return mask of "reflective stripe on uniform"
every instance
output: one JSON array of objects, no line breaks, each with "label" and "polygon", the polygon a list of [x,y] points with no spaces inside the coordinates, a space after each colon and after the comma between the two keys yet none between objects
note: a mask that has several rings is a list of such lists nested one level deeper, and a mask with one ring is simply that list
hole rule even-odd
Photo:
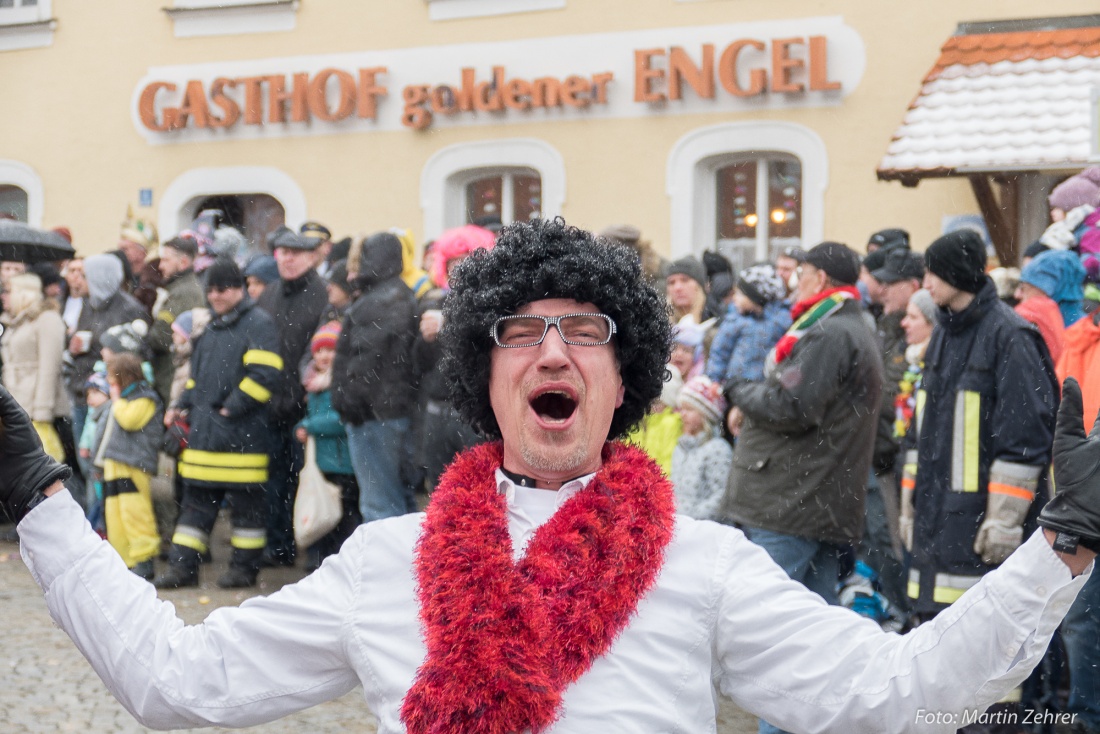
[{"label": "reflective stripe on uniform", "polygon": [[921,389],[916,391],[916,400],[914,413],[915,417],[916,435],[920,436],[921,427],[923,422],[924,410],[927,399],[927,394],[925,390]]},{"label": "reflective stripe on uniform", "polygon": [[181,525],[177,525],[172,538],[172,543],[193,549],[202,553],[208,552],[209,534],[201,530],[192,526]]},{"label": "reflective stripe on uniform", "polygon": [[910,568],[907,589],[907,594],[910,598],[917,599],[919,598],[920,585],[920,574],[918,570]]},{"label": "reflective stripe on uniform", "polygon": [[185,389],[192,389],[194,388],[196,383],[195,383],[194,379],[188,379],[185,384]]},{"label": "reflective stripe on uniform", "polygon": [[977,492],[979,488],[980,416],[981,399],[979,393],[972,391],[959,391],[956,396],[952,442],[951,490],[959,492]]},{"label": "reflective stripe on uniform", "polygon": [[230,540],[233,547],[244,550],[250,550],[261,549],[266,546],[266,531],[262,529],[235,528],[233,528]]},{"label": "reflective stripe on uniform", "polygon": [[1001,460],[995,460],[990,467],[989,493],[1003,494],[1029,501],[1033,501],[1038,485],[1039,477],[1044,467],[1023,464]]},{"label": "reflective stripe on uniform", "polygon": [[905,453],[901,483],[902,489],[915,489],[918,461],[918,451],[914,449],[908,449]]},{"label": "reflective stripe on uniform", "polygon": [[271,397],[271,392],[250,377],[245,377],[239,384],[240,390],[258,402],[265,403],[269,401]]},{"label": "reflective stripe on uniform", "polygon": [[239,469],[206,467],[187,464],[180,462],[178,469],[180,476],[185,479],[215,483],[246,484],[264,483],[269,480],[267,468],[257,469]]},{"label": "reflective stripe on uniform", "polygon": [[240,468],[266,468],[268,464],[268,454],[245,454],[214,452],[192,449],[184,449],[180,457],[181,462],[217,467]]},{"label": "reflective stripe on uniform", "polygon": [[214,483],[247,484],[267,482],[268,478],[268,463],[269,459],[267,454],[247,454],[223,453],[186,449],[181,453],[178,469],[181,478]]},{"label": "reflective stripe on uniform", "polygon": [[163,321],[170,325],[174,323],[175,318],[173,314],[166,310],[161,310],[157,316],[158,320]]},{"label": "reflective stripe on uniform", "polygon": [[975,585],[981,580],[982,576],[966,576],[937,573],[935,577],[935,585],[933,591],[933,601],[937,603],[951,604],[958,600],[967,590]]},{"label": "reflective stripe on uniform", "polygon": [[283,359],[276,353],[264,350],[254,349],[250,349],[245,352],[242,359],[243,365],[257,365],[268,366],[281,371],[284,367]]}]

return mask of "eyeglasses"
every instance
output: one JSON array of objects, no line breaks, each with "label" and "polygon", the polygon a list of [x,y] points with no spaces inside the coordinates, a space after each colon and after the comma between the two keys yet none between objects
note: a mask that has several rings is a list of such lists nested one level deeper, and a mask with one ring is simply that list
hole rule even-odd
[{"label": "eyeglasses", "polygon": [[556,328],[563,342],[567,344],[581,346],[596,346],[608,344],[618,328],[612,318],[604,314],[581,313],[550,317],[531,315],[515,315],[500,317],[494,323],[491,329],[491,334],[497,346],[503,348],[514,348],[534,346],[542,343],[551,326]]}]

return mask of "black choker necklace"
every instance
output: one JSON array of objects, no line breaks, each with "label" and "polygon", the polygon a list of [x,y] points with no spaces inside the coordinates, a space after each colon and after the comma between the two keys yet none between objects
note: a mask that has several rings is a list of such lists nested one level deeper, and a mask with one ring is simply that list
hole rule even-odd
[{"label": "black choker necklace", "polygon": [[[531,477],[516,473],[508,470],[501,467],[502,473],[516,485],[521,487],[530,488],[537,488],[537,480]],[[564,481],[559,484],[559,488],[565,484],[581,477],[575,477]]]}]

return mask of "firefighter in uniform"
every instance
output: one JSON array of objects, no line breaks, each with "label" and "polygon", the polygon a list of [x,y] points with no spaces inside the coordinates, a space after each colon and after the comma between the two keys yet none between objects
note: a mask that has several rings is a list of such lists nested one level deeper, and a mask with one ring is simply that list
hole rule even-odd
[{"label": "firefighter in uniform", "polygon": [[912,562],[908,590],[916,614],[929,618],[953,602],[992,568],[1000,564],[1035,526],[1035,519],[1045,499],[1058,390],[1049,354],[1037,330],[998,299],[993,282],[984,274],[985,248],[979,236],[969,230],[944,235],[927,248],[925,285],[940,308],[939,319],[927,351],[922,384],[917,396],[916,447],[907,452],[903,486],[903,512],[912,517]]},{"label": "firefighter in uniform", "polygon": [[262,484],[268,480],[268,404],[283,367],[273,320],[244,294],[244,278],[235,262],[219,260],[207,270],[206,293],[214,317],[194,345],[191,361],[191,377],[179,401],[180,410],[186,411],[190,425],[189,445],[180,455],[178,470],[184,482],[183,504],[169,551],[169,570],[153,582],[159,589],[197,585],[200,557],[209,551],[209,537],[223,498],[232,511],[232,556],[228,571],[216,581],[221,588],[237,588],[255,585],[266,540],[266,504]]}]

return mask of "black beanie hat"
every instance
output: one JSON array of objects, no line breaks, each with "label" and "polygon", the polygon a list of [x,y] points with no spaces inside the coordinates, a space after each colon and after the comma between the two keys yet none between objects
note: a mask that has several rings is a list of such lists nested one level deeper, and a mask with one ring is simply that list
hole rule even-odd
[{"label": "black beanie hat", "polygon": [[925,257],[927,270],[952,286],[968,293],[977,293],[986,282],[986,247],[980,236],[972,230],[962,229],[944,235],[934,241],[926,250]]},{"label": "black beanie hat", "polygon": [[204,272],[206,288],[238,288],[244,286],[244,278],[239,267],[233,260],[226,258],[219,258],[209,267]]},{"label": "black beanie hat", "polygon": [[860,272],[860,264],[859,259],[855,252],[843,244],[827,241],[819,244],[812,248],[807,254],[805,262],[823,271],[832,279],[846,285],[853,285],[857,282]]},{"label": "black beanie hat", "polygon": [[699,260],[692,256],[687,256],[673,262],[668,269],[666,277],[676,274],[683,274],[697,281],[702,288],[706,289],[707,283],[707,275],[705,267]]},{"label": "black beanie hat", "polygon": [[723,272],[732,274],[733,270],[731,263],[723,256],[717,252],[709,251],[705,251],[702,255],[702,260],[708,280],[712,278],[717,274]]}]

